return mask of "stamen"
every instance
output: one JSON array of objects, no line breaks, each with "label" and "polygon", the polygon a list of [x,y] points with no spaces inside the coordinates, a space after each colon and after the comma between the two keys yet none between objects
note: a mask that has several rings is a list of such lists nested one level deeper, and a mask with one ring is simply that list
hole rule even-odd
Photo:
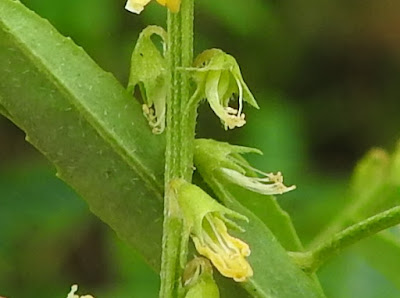
[{"label": "stamen", "polygon": [[235,77],[236,82],[238,86],[239,92],[239,103],[238,116],[240,116],[243,108],[243,89],[242,85],[239,80]]},{"label": "stamen", "polygon": [[220,168],[234,184],[235,183],[252,191],[267,195],[280,194],[293,190],[297,187],[295,185],[288,187],[283,184],[283,176],[279,171],[277,174],[269,173],[265,173],[258,171],[265,177],[249,177],[237,171],[230,169],[224,168]]}]

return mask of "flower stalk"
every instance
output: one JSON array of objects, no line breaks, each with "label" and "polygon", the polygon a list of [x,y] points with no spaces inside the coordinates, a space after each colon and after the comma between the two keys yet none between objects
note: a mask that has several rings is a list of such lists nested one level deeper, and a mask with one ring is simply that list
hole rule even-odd
[{"label": "flower stalk", "polygon": [[322,243],[313,250],[305,252],[292,252],[290,254],[294,261],[306,272],[313,273],[317,271],[327,260],[341,252],[345,248],[360,241],[361,240],[393,226],[400,224],[400,206],[397,206],[378,214],[377,214],[349,227],[342,231],[333,235],[330,239]]}]

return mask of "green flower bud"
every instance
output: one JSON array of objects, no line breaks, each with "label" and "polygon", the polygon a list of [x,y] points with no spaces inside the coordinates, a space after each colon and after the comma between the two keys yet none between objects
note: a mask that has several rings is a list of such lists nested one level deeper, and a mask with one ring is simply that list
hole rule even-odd
[{"label": "green flower bud", "polygon": [[156,26],[147,26],[141,33],[132,54],[131,63],[131,69],[128,86],[128,92],[133,93],[136,86],[138,86],[143,99],[143,112],[148,121],[153,133],[158,134],[162,133],[165,128],[166,101],[167,91],[167,75],[166,71],[167,67],[166,61],[164,57],[164,53],[160,53],[151,38],[154,35],[159,36],[163,42],[164,52],[167,36],[163,28]]},{"label": "green flower bud", "polygon": [[[224,125],[225,129],[231,129],[243,126],[246,122],[244,113],[242,113],[244,101],[256,108],[259,108],[257,103],[243,79],[238,65],[235,58],[218,49],[209,49],[200,54],[195,60],[193,68],[188,69],[193,71],[193,78],[197,84],[198,91],[200,94],[199,98],[206,98],[215,114],[219,117]],[[234,108],[229,106],[230,101],[234,98],[235,94],[238,98],[238,108]]]},{"label": "green flower bud", "polygon": [[242,282],[253,275],[252,269],[246,258],[250,253],[250,249],[247,243],[228,234],[227,226],[243,232],[244,230],[230,218],[234,218],[248,221],[246,217],[238,213],[231,210],[220,204],[200,188],[183,180],[180,179],[172,181],[170,186],[176,197],[184,217],[184,221],[198,253],[209,259],[222,275],[233,279],[238,282]]},{"label": "green flower bud", "polygon": [[183,277],[184,285],[187,290],[185,298],[220,298],[218,287],[213,278],[213,273],[212,267],[210,263],[207,259],[200,257],[196,257],[187,264],[184,273]]}]

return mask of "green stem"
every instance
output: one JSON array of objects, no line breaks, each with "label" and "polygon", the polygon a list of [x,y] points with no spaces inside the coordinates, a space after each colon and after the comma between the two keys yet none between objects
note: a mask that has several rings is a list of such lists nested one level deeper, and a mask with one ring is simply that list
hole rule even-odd
[{"label": "green stem", "polygon": [[397,206],[381,213],[375,215],[363,221],[353,225],[338,233],[334,234],[331,239],[322,243],[314,249],[310,251],[302,253],[300,252],[290,253],[296,263],[304,270],[308,272],[314,272],[329,259],[337,254],[347,247],[363,239],[400,223],[400,206]]},{"label": "green stem", "polygon": [[191,181],[193,170],[194,131],[196,122],[196,112],[195,108],[190,111],[185,110],[191,94],[190,78],[187,72],[180,70],[191,66],[193,58],[193,20],[194,0],[182,0],[180,13],[168,13],[167,25],[168,29],[168,48],[167,55],[169,71],[169,89],[167,101],[166,153],[164,214],[161,271],[161,281],[160,298],[182,297],[182,290],[181,277],[186,260],[188,239],[187,233],[184,229],[184,224],[178,204],[169,186],[172,179],[182,178],[189,182]]}]

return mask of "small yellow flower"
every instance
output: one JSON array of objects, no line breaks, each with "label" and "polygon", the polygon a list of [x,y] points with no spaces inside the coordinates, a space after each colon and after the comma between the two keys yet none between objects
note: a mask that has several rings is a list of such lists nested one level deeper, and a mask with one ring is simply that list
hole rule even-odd
[{"label": "small yellow flower", "polygon": [[251,253],[249,246],[244,242],[228,234],[227,228],[223,220],[220,219],[217,214],[210,213],[205,216],[203,223],[203,229],[200,235],[192,235],[193,241],[198,252],[209,259],[219,271],[224,276],[233,278],[237,282],[244,282],[247,278],[252,276],[253,272],[251,267],[246,259]]},{"label": "small yellow flower", "polygon": [[227,226],[243,232],[244,230],[234,221],[227,217],[248,221],[246,217],[221,205],[200,188],[183,180],[175,180],[171,183],[171,187],[174,191],[185,219],[185,223],[197,250],[200,254],[209,259],[222,275],[233,279],[238,282],[243,282],[253,275],[253,271],[247,259],[251,252],[249,246],[243,241],[228,234]]},{"label": "small yellow flower", "polygon": [[[125,7],[127,10],[137,14],[139,14],[142,12],[144,8],[151,0],[128,0]],[[181,0],[157,0],[158,3],[162,5],[167,7],[170,11],[175,13],[179,11],[180,7]]]}]

